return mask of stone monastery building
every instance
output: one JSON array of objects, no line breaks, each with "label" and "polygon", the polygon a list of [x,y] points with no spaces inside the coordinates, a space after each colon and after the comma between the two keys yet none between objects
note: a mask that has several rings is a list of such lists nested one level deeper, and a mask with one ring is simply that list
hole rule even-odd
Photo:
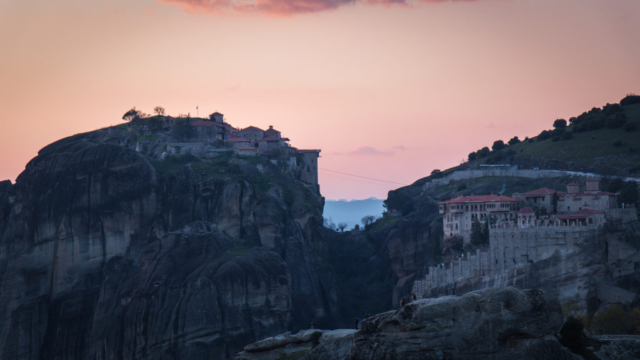
[{"label": "stone monastery building", "polygon": [[617,222],[637,221],[636,208],[621,209],[617,208],[616,194],[599,190],[599,180],[590,178],[586,183],[585,191],[581,193],[579,184],[573,183],[567,185],[567,193],[544,188],[508,197],[499,195],[463,196],[439,203],[440,212],[443,216],[444,232],[444,240],[461,235],[465,244],[470,241],[471,225],[476,220],[483,224],[488,222],[489,234],[488,252],[478,250],[474,253],[460,254],[460,258],[430,268],[425,278],[414,282],[413,292],[419,297],[429,296],[430,291],[443,286],[450,286],[462,278],[472,279],[499,276],[504,272],[547,258],[556,253],[564,254],[574,251],[586,237],[593,235],[596,230],[608,221]]},{"label": "stone monastery building", "polygon": [[476,220],[483,224],[487,222],[490,216],[495,218],[495,220],[514,220],[516,217],[518,200],[514,198],[500,195],[496,195],[492,193],[491,195],[479,195],[463,196],[461,194],[456,198],[439,203],[439,213],[443,215],[443,223],[445,238],[449,238],[457,235],[462,236],[466,243],[469,241],[472,225]]},{"label": "stone monastery building", "polygon": [[[236,128],[226,122],[223,114],[216,112],[205,118],[190,118],[190,125],[195,129],[195,136],[186,142],[168,144],[168,154],[174,154],[189,153],[203,157],[215,156],[223,152],[228,152],[232,151],[238,155],[253,156],[261,155],[267,157],[275,164],[282,164],[290,170],[295,172],[302,181],[318,188],[318,160],[321,150],[317,149],[297,149],[289,144],[290,139],[282,136],[281,132],[271,126],[266,130],[251,126],[242,129]],[[163,126],[165,131],[172,131],[175,119],[167,116],[163,118]]]}]

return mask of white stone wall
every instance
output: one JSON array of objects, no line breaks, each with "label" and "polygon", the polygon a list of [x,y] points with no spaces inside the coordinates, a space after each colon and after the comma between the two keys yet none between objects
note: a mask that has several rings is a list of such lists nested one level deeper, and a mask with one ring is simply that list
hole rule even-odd
[{"label": "white stone wall", "polygon": [[414,281],[413,293],[418,297],[423,297],[429,290],[445,285],[452,285],[462,278],[475,278],[491,276],[497,276],[504,271],[523,266],[530,262],[535,262],[549,257],[557,251],[562,254],[574,251],[581,240],[592,234],[597,226],[557,226],[549,220],[538,220],[530,227],[522,228],[513,223],[504,223],[492,226],[490,230],[490,237],[489,252],[483,252],[479,250],[474,254],[467,254],[464,258],[452,261],[446,264],[429,268],[425,279]]}]

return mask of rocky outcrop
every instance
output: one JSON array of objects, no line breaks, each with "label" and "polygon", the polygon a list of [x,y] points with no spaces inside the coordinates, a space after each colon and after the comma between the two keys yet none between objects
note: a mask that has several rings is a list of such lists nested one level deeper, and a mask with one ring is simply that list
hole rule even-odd
[{"label": "rocky outcrop", "polygon": [[[305,354],[297,350],[304,360],[336,359],[507,359],[578,359],[556,339],[556,335],[562,324],[562,315],[559,303],[538,290],[520,290],[510,287],[470,293],[460,297],[454,296],[414,301],[395,311],[380,314],[361,321],[358,331],[350,330],[323,332],[315,345],[308,340]],[[278,347],[274,347],[275,341],[268,339],[245,347],[245,351],[237,355],[234,359],[268,359],[274,352],[283,353],[287,348],[296,349],[304,348],[302,341],[280,342]],[[272,345],[260,347],[260,343]],[[288,335],[295,339],[300,337]]]},{"label": "rocky outcrop", "polygon": [[225,359],[250,342],[311,323],[332,323],[337,308],[333,273],[318,254],[323,254],[324,241],[320,232],[322,200],[314,190],[290,177],[268,161],[225,156],[207,161],[186,157],[163,161],[152,160],[111,138],[107,130],[70,137],[45,147],[27,166],[14,185],[5,181],[0,186],[0,359],[24,359],[135,359],[190,358]]}]

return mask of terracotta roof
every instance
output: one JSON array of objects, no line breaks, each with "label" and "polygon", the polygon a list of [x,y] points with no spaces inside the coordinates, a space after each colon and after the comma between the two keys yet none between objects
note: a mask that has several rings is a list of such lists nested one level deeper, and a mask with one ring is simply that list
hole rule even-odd
[{"label": "terracotta roof", "polygon": [[248,131],[255,132],[264,132],[263,130],[253,126],[248,126],[250,127],[245,128],[239,131],[242,132]]},{"label": "terracotta roof", "polygon": [[278,131],[272,128],[269,129],[264,132],[268,134],[277,134],[281,132],[279,131]]},{"label": "terracotta roof", "polygon": [[595,178],[591,178],[587,180],[585,181],[587,182],[598,182],[599,180]]},{"label": "terracotta roof", "polygon": [[265,137],[258,141],[259,142],[278,142],[284,140],[282,139],[281,139],[273,137]]},{"label": "terracotta roof", "polygon": [[242,138],[238,137],[236,138],[227,139],[224,141],[229,142],[250,142],[249,140]]},{"label": "terracotta roof", "polygon": [[558,195],[565,194],[564,192],[551,189],[547,188],[541,188],[539,189],[538,189],[523,193],[521,195],[526,197],[527,196],[543,195],[547,195],[555,193],[558,193]]},{"label": "terracotta roof", "polygon": [[535,211],[528,207],[526,207],[522,208],[522,209],[517,212],[519,213],[535,213]]},{"label": "terracotta roof", "polygon": [[518,200],[514,198],[506,196],[498,195],[471,195],[473,196],[468,196],[455,198],[447,201],[442,202],[438,203],[440,204],[464,203],[469,202],[494,202],[498,201],[505,202],[517,202]]},{"label": "terracotta roof", "polygon": [[579,184],[577,183],[571,183],[567,184],[567,186],[579,186]]},{"label": "terracotta roof", "polygon": [[215,112],[211,115],[224,115],[220,113],[216,111],[217,112]]},{"label": "terracotta roof", "polygon": [[290,139],[288,138],[282,138],[279,140],[286,141],[290,141]]}]

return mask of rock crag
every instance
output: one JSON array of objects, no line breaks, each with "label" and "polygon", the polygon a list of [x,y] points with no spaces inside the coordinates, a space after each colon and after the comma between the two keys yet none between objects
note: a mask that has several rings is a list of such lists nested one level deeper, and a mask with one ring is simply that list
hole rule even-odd
[{"label": "rock crag", "polygon": [[303,342],[301,334],[283,336],[287,341],[276,342],[277,338],[264,340],[256,344],[252,344],[234,358],[238,360],[261,359],[270,359],[273,354],[287,353],[285,349],[290,348],[289,354],[300,354],[304,360],[347,359],[505,359],[578,359],[558,341],[556,334],[563,322],[560,305],[557,301],[546,296],[540,290],[521,290],[509,287],[470,293],[460,297],[454,296],[413,301],[397,310],[373,316],[362,321],[358,330],[341,330],[322,332],[317,340]]},{"label": "rock crag", "polygon": [[622,360],[637,358],[640,341],[638,337],[624,337],[608,339],[589,339],[580,334],[590,346],[576,350],[580,355],[574,353],[566,346],[570,341],[560,336],[563,319],[559,302],[538,290],[521,290],[511,287],[473,292],[460,296],[451,296],[413,301],[397,310],[379,314],[363,320],[359,326],[359,330],[338,330],[328,331],[312,329],[302,331],[294,335],[287,333],[251,344],[232,359],[237,360],[266,360],[289,359],[314,360],[381,360],[385,359],[432,360],[480,360],[485,359],[498,360],[507,359],[538,360],[557,359],[576,360],[588,358],[594,360]]},{"label": "rock crag", "polygon": [[321,232],[323,200],[314,188],[292,178],[266,159],[225,155],[205,161],[188,155],[160,161],[132,149],[105,129],[64,139],[43,148],[14,183],[0,182],[0,359],[166,359],[189,358],[226,359],[248,343],[310,323],[330,324],[337,309],[332,271],[319,256],[325,247]]}]

